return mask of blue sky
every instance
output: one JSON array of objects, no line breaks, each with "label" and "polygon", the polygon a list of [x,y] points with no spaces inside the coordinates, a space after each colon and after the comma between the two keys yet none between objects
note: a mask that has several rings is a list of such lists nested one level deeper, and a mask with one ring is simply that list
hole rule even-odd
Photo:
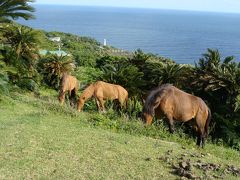
[{"label": "blue sky", "polygon": [[38,4],[58,4],[79,5],[100,6],[106,6],[127,7],[152,8],[167,9],[191,10],[202,11],[224,12],[229,12],[240,13],[240,0],[36,0],[37,5]]}]

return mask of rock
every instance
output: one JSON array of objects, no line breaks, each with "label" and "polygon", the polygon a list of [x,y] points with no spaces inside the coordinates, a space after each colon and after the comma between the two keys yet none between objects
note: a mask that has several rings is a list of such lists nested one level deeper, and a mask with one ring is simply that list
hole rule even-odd
[{"label": "rock", "polygon": [[189,172],[188,171],[185,175],[185,177],[187,177],[189,179],[196,179],[197,177],[191,173]]},{"label": "rock", "polygon": [[156,159],[164,161],[165,159],[165,157],[159,157]]},{"label": "rock", "polygon": [[219,179],[223,179],[223,177],[222,176],[214,175],[213,176],[214,178]]},{"label": "rock", "polygon": [[230,173],[231,172],[227,169],[224,169],[223,174],[225,174],[225,175]]},{"label": "rock", "polygon": [[165,153],[168,155],[170,155],[173,151],[174,150],[169,150]]},{"label": "rock", "polygon": [[175,173],[176,174],[180,176],[184,176],[185,172],[183,168],[179,168],[174,171]]},{"label": "rock", "polygon": [[187,171],[191,170],[191,166],[190,161],[185,162],[183,161],[184,162],[179,162],[179,166],[185,170],[189,170]]},{"label": "rock", "polygon": [[151,159],[152,158],[149,157],[145,158],[145,161],[151,161]]},{"label": "rock", "polygon": [[179,167],[177,165],[173,164],[172,167],[174,169],[178,169]]},{"label": "rock", "polygon": [[224,170],[225,175],[227,172],[228,174],[231,173],[235,175],[236,176],[240,176],[240,169],[232,165],[230,165],[232,166],[228,165],[227,169]]},{"label": "rock", "polygon": [[198,157],[194,154],[191,154],[191,157]]},{"label": "rock", "polygon": [[207,178],[205,179],[211,179],[209,180],[214,179],[214,177],[210,175],[209,175],[205,177]]},{"label": "rock", "polygon": [[201,157],[205,157],[206,155],[207,154],[201,153]]},{"label": "rock", "polygon": [[170,158],[166,158],[166,161],[169,165],[171,163],[171,159]]},{"label": "rock", "polygon": [[180,178],[180,180],[188,180],[188,178],[183,176],[183,177]]},{"label": "rock", "polygon": [[185,162],[181,162],[180,161],[179,166],[184,169],[187,167],[187,163]]}]

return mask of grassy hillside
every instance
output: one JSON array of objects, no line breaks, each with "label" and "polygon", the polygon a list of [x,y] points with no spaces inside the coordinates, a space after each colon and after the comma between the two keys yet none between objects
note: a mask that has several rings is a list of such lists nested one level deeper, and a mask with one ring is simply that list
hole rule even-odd
[{"label": "grassy hillside", "polygon": [[[238,179],[240,174],[240,159],[239,152],[233,150],[222,146],[218,146],[208,143],[205,149],[198,149],[194,144],[194,140],[180,137],[176,135],[170,135],[165,132],[158,134],[154,131],[161,130],[156,127],[146,128],[140,122],[127,120],[122,117],[114,118],[110,118],[109,114],[98,114],[95,110],[79,113],[67,106],[61,107],[56,100],[56,93],[43,90],[40,97],[36,97],[32,94],[20,93],[13,92],[8,96],[1,97],[0,104],[0,143],[0,179],[21,179],[32,178],[37,179],[41,178],[62,179],[130,179],[159,179],[163,178],[174,179],[179,179],[181,175],[190,178],[199,177],[207,179],[211,178]],[[109,127],[109,121],[113,123]]]}]

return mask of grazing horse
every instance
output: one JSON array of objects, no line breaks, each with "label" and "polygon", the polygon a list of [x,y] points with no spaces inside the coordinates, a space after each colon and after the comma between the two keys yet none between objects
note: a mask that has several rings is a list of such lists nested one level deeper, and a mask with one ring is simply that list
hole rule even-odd
[{"label": "grazing horse", "polygon": [[105,111],[105,109],[104,104],[106,100],[113,100],[117,99],[122,107],[123,106],[127,107],[126,106],[128,98],[128,92],[122,86],[108,83],[102,81],[98,81],[88,86],[83,92],[78,101],[78,111],[80,112],[82,109],[84,105],[85,101],[87,101],[89,98],[94,97],[96,101],[97,105],[99,111]]},{"label": "grazing horse", "polygon": [[64,103],[65,98],[65,94],[68,93],[70,101],[70,105],[73,106],[74,103],[73,102],[75,98],[75,97],[77,94],[79,83],[78,85],[78,80],[73,76],[69,75],[66,73],[65,72],[61,79],[60,91],[59,94],[58,98],[61,105]]},{"label": "grazing horse", "polygon": [[208,107],[202,99],[193,95],[187,93],[177,88],[170,84],[165,84],[151,91],[148,96],[145,102],[143,109],[143,119],[147,125],[152,123],[153,116],[156,114],[157,119],[163,115],[167,117],[169,125],[169,129],[172,134],[174,131],[173,122],[174,120],[179,121],[186,122],[190,120],[195,119],[194,123],[198,134],[197,143],[198,146],[204,146],[205,140],[208,134],[208,130],[209,124],[211,117],[211,113]]}]

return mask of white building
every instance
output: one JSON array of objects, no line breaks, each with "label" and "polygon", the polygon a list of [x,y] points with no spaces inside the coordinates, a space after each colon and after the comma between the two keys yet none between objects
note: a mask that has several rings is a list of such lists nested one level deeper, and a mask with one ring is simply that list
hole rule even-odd
[{"label": "white building", "polygon": [[61,41],[61,37],[50,37],[49,40],[55,42],[60,42]]}]

